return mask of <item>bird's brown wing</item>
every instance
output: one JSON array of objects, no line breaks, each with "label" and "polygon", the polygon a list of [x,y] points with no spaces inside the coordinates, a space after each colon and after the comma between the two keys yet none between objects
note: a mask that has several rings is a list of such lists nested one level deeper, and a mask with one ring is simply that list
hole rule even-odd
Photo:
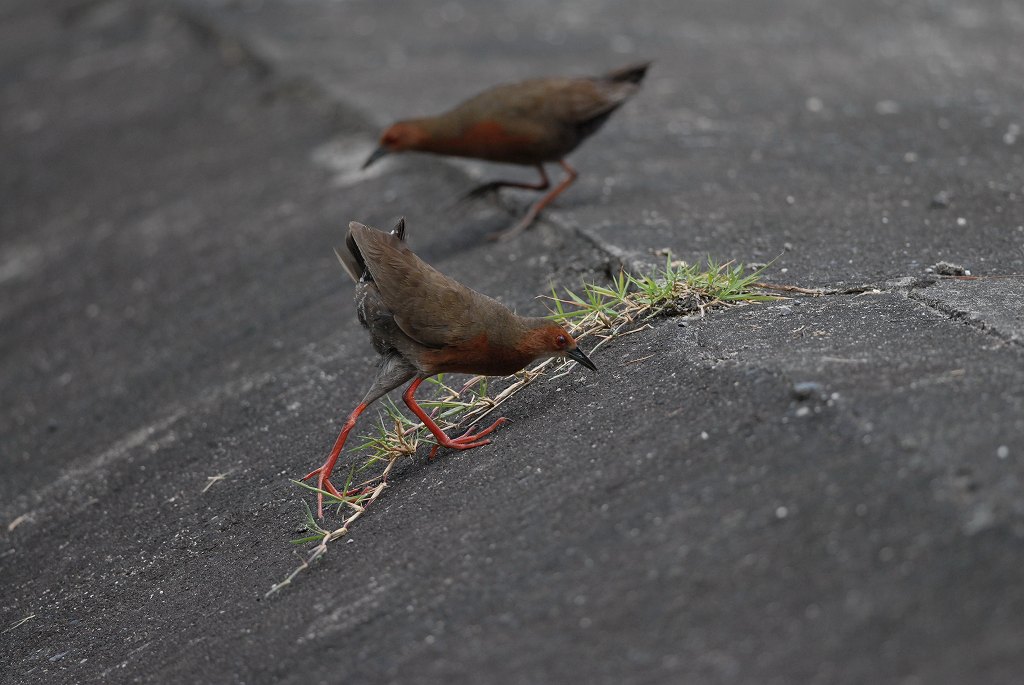
[{"label": "bird's brown wing", "polygon": [[602,79],[577,79],[561,84],[550,99],[550,107],[553,115],[567,123],[581,125],[608,114],[617,108],[637,90],[637,86],[631,83],[614,82]]},{"label": "bird's brown wing", "polygon": [[637,91],[639,86],[630,82],[613,81],[605,78],[547,78],[533,80],[497,87],[467,102],[467,108],[479,117],[489,116],[504,123],[511,128],[528,127],[548,122],[556,122],[562,125],[579,126],[611,113]]},{"label": "bird's brown wing", "polygon": [[418,343],[435,349],[458,344],[473,338],[481,332],[490,307],[504,308],[498,303],[449,278],[421,260],[398,237],[352,222],[349,234],[354,240],[385,304],[404,333]]}]

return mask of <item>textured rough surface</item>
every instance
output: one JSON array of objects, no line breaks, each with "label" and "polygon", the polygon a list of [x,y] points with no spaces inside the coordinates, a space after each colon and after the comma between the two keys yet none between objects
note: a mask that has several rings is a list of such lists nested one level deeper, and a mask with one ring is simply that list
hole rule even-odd
[{"label": "textured rough surface", "polygon": [[986,280],[945,280],[915,292],[914,297],[956,318],[961,318],[966,321],[1018,345],[1024,344],[1024,277]]},{"label": "textured rough surface", "polygon": [[[469,3],[429,4],[319,1],[262,3],[257,8],[206,0],[189,0],[189,5],[246,37],[289,72],[306,74],[338,97],[361,108],[379,127],[401,117],[436,113],[494,83],[545,74],[591,74],[638,60],[655,60],[641,94],[617,113],[600,133],[569,158],[581,175],[574,187],[561,196],[547,215],[644,254],[666,247],[690,261],[712,254],[774,264],[791,278],[828,284],[872,282],[897,274],[918,274],[940,259],[960,263],[976,274],[1024,272],[1024,141],[1021,116],[1024,100],[1015,75],[1024,69],[1017,38],[1024,32],[1024,10],[1005,0],[974,2],[915,0],[909,2],[785,0],[771,3],[659,0],[623,3],[592,0],[501,2],[479,8]],[[481,164],[468,167],[483,179],[510,175],[532,181],[535,172]]]},{"label": "textured rough surface", "polygon": [[[1024,665],[1024,346],[1021,341],[1024,220],[1019,36],[1024,16],[1011,2],[731,2],[551,3],[199,2],[20,2],[0,9],[0,613],[0,682],[276,682],[913,683],[1016,682]],[[600,370],[537,383],[502,407],[511,421],[485,449],[401,462],[385,495],[325,557],[279,595],[263,596],[298,563],[288,542],[301,526],[301,493],[289,481],[321,463],[342,418],[370,382],[373,349],[355,322],[350,286],[331,252],[349,219],[383,226],[405,214],[412,247],[436,267],[526,313],[542,313],[536,294],[600,278],[620,255],[656,262],[659,247],[685,257],[769,261],[772,281],[864,290],[667,319],[594,354]],[[582,177],[528,236],[496,247],[484,237],[514,219],[504,203],[451,204],[475,182],[510,170],[413,156],[357,172],[383,123],[399,116],[436,111],[492,82],[545,73],[590,73],[641,58],[657,60],[645,90],[572,158]],[[940,259],[962,265],[981,280],[941,278],[925,270]]]}]

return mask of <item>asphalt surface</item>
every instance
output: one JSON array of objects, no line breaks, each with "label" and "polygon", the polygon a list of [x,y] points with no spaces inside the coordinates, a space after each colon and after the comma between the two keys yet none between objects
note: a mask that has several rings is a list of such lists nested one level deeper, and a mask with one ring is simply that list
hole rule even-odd
[{"label": "asphalt surface", "polygon": [[[0,13],[0,554],[0,682],[308,682],[909,683],[1016,682],[1024,665],[1024,248],[1021,11],[1013,2],[808,3],[610,2],[439,4],[348,2],[12,2]],[[537,294],[602,278],[620,263],[660,262],[663,247],[683,258],[770,262],[768,280],[839,292],[662,321],[597,352],[598,374],[583,371],[532,386],[502,407],[512,420],[486,449],[401,462],[384,496],[322,560],[270,599],[263,594],[298,563],[289,541],[301,526],[303,494],[288,481],[317,465],[372,374],[373,350],[355,322],[349,286],[331,251],[351,218],[382,226],[405,214],[413,247],[437,267],[525,312],[542,313]],[[358,172],[381,127],[395,118],[436,111],[496,81],[549,73],[593,73],[643,58],[656,61],[644,91],[571,159],[582,175],[527,237],[496,246],[484,236],[513,222],[528,195],[454,206],[453,200],[478,181],[524,171],[410,155]],[[945,259],[982,279],[945,279],[930,267]]]}]

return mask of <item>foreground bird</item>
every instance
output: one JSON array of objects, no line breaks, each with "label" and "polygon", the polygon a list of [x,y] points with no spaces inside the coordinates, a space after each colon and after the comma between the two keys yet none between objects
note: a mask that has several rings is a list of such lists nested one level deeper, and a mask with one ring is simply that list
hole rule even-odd
[{"label": "foreground bird", "polygon": [[[440,273],[417,257],[404,242],[405,224],[402,218],[390,234],[351,221],[344,250],[337,250],[339,260],[356,283],[355,300],[359,321],[369,330],[374,347],[381,357],[374,383],[348,418],[325,464],[303,477],[305,481],[316,476],[318,488],[339,497],[343,496],[328,480],[357,418],[372,402],[413,378],[402,399],[435,437],[439,446],[462,450],[489,444],[489,440],[481,439],[507,420],[502,418],[480,433],[450,439],[415,401],[414,393],[424,379],[446,372],[485,375],[507,375],[520,370],[533,361],[550,357],[568,357],[593,370],[597,369],[566,330],[547,319],[518,316],[497,301],[479,293]],[[322,493],[318,497],[318,516],[323,517]]]},{"label": "foreground bird", "polygon": [[537,184],[507,181],[490,182],[476,188],[466,196],[478,196],[503,187],[522,188],[543,191],[551,186],[543,164],[557,161],[568,174],[557,186],[534,204],[520,222],[496,237],[507,238],[526,230],[551,201],[573,183],[579,174],[563,159],[584,140],[598,130],[615,110],[637,92],[650,63],[627,66],[595,78],[545,78],[498,86],[475,96],[442,115],[401,121],[390,126],[382,135],[379,146],[363,164],[364,169],[386,154],[408,151],[419,151],[537,167],[541,178]]}]

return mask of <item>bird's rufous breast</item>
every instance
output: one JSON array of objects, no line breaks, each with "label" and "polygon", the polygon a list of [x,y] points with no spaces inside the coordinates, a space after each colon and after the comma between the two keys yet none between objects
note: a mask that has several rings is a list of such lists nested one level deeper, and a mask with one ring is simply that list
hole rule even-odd
[{"label": "bird's rufous breast", "polygon": [[421,366],[431,373],[465,373],[477,375],[502,376],[509,375],[526,367],[537,356],[530,350],[491,344],[488,333],[484,332],[469,340],[439,349],[426,349],[420,353],[418,361]]},{"label": "bird's rufous breast", "polygon": [[448,135],[438,133],[423,142],[423,151],[456,156],[501,160],[518,157],[523,147],[529,146],[535,142],[530,136],[512,133],[507,127],[497,120],[484,120],[472,124],[460,131]]}]

